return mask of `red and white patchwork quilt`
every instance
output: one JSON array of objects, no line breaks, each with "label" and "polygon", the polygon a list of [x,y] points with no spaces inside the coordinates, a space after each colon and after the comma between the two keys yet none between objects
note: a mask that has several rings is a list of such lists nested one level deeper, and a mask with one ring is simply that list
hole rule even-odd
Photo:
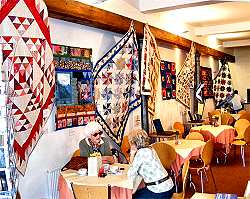
[{"label": "red and white patchwork quilt", "polygon": [[39,139],[42,134],[42,130],[50,113],[53,102],[55,81],[53,61],[53,57],[50,38],[48,20],[48,14],[46,6],[43,0],[0,0],[1,15],[0,16],[0,45],[3,47],[1,52],[3,59],[0,64],[1,70],[7,84],[9,115],[13,120],[12,127],[15,135],[14,142],[14,147],[17,163],[17,169],[24,175],[29,155],[30,155]]}]

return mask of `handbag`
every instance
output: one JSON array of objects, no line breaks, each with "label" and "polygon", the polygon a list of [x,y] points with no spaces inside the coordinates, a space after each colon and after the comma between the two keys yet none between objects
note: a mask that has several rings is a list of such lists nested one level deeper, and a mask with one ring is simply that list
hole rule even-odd
[{"label": "handbag", "polygon": [[64,171],[70,169],[74,170],[78,170],[82,168],[86,168],[87,170],[88,166],[88,157],[76,156],[74,157],[72,157],[68,163],[60,170]]}]

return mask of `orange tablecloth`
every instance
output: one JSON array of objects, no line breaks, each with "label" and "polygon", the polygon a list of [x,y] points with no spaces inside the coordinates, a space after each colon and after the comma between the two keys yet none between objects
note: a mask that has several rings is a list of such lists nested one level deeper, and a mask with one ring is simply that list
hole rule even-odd
[{"label": "orange tablecloth", "polygon": [[[108,176],[104,178],[99,178],[91,176],[80,176],[77,172],[72,170],[67,170],[69,171],[62,172],[60,176],[58,181],[59,197],[61,199],[74,199],[73,193],[69,184],[71,182],[76,182],[79,184],[90,184],[95,185],[102,184],[110,184],[111,186],[111,198],[114,199],[131,199],[132,197],[133,187],[133,183],[128,180],[127,179],[126,172],[122,175],[118,176]],[[127,171],[128,166],[123,165],[122,167],[125,167],[125,172],[126,170]]]},{"label": "orange tablecloth", "polygon": [[220,143],[225,145],[227,153],[229,152],[230,144],[234,139],[236,135],[236,133],[235,129],[231,126],[225,125],[221,125],[217,127],[214,127],[210,125],[201,125],[203,126],[195,127],[191,128],[190,132],[198,132],[202,134],[204,138],[205,141],[211,139],[216,143]]},{"label": "orange tablecloth", "polygon": [[205,144],[205,142],[198,140],[185,140],[181,139],[179,140],[180,144],[175,144],[175,140],[165,141],[164,142],[172,146],[175,150],[177,155],[176,154],[176,159],[173,163],[171,167],[177,176],[180,169],[184,162],[189,160],[192,156],[197,156],[201,154],[203,147]]}]

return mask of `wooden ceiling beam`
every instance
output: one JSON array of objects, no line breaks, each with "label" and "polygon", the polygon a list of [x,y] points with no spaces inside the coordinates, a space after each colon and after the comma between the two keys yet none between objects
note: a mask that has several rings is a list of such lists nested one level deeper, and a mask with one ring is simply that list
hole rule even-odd
[{"label": "wooden ceiling beam", "polygon": [[[123,34],[127,32],[129,28],[132,19],[107,11],[88,5],[72,0],[44,0],[48,8],[49,16],[55,18],[71,22],[90,26],[105,30]],[[160,29],[155,27],[150,26],[150,30],[155,37],[157,41],[171,44],[185,50],[189,50],[191,45],[192,41],[187,39]],[[235,62],[235,57],[231,55],[205,46],[197,43],[196,43],[196,50],[203,55],[209,55],[219,59],[227,57],[230,62]],[[134,20],[135,30],[136,28],[137,37],[142,38],[143,36],[143,31],[144,23]]]}]

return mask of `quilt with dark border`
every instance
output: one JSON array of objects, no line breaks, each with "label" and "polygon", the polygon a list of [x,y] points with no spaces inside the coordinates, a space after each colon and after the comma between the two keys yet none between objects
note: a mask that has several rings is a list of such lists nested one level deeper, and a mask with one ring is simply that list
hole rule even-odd
[{"label": "quilt with dark border", "polygon": [[200,80],[201,84],[204,84],[204,87],[202,89],[202,95],[204,99],[211,98],[215,97],[214,96],[213,93],[213,86],[212,73],[212,69],[207,67],[204,67],[200,66]]},{"label": "quilt with dark border", "polygon": [[195,46],[193,42],[191,45],[191,48],[177,76],[176,89],[176,99],[184,105],[189,108],[190,108],[191,104],[190,87],[194,87],[194,83],[195,63]]},{"label": "quilt with dark border", "polygon": [[176,97],[176,75],[175,64],[174,62],[162,61],[161,62],[161,76],[162,94],[162,99],[164,100],[175,99]]},{"label": "quilt with dark border", "polygon": [[216,105],[220,104],[222,102],[229,96],[233,93],[232,79],[228,63],[224,63],[221,67],[218,74],[217,75],[213,81],[213,89]]},{"label": "quilt with dark border", "polygon": [[117,44],[106,53],[96,64],[94,68],[95,90],[95,100],[97,108],[96,112],[97,114],[97,119],[107,133],[117,144],[121,143],[124,131],[127,121],[130,112],[139,107],[141,102],[139,77],[138,58],[138,52],[135,32],[132,26],[130,29]]},{"label": "quilt with dark border", "polygon": [[10,109],[9,113],[13,119],[12,127],[15,134],[14,143],[14,148],[17,162],[16,167],[24,175],[27,163],[30,155],[43,133],[43,128],[51,112],[53,103],[55,79],[53,59],[49,29],[47,8],[43,0],[11,0],[7,1],[1,0],[0,30],[0,42],[2,46],[3,60],[1,71],[5,71],[4,77],[8,84],[8,98],[7,102]]},{"label": "quilt with dark border", "polygon": [[157,44],[154,37],[149,28],[147,24],[144,27],[144,35],[142,51],[141,64],[141,75],[141,89],[142,95],[147,95],[149,96],[148,101],[148,110],[151,115],[152,119],[153,118],[155,113],[156,93],[157,90],[160,73],[160,56]]}]

